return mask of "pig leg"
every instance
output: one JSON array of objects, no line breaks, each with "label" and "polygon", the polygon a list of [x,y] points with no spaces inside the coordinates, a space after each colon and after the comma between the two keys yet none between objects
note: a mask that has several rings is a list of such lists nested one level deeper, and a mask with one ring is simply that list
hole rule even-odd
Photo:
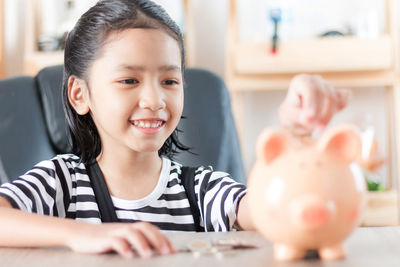
[{"label": "pig leg", "polygon": [[334,260],[341,259],[346,257],[346,254],[344,249],[342,243],[331,246],[319,249],[319,255],[321,259],[326,260]]},{"label": "pig leg", "polygon": [[291,261],[298,260],[304,258],[306,251],[295,247],[282,244],[274,244],[274,258],[279,261]]}]

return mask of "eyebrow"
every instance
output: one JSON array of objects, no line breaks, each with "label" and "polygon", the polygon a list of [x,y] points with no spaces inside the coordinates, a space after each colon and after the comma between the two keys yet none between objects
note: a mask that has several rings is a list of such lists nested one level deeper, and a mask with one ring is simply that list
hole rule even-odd
[{"label": "eyebrow", "polygon": [[[122,64],[117,67],[118,70],[125,70],[138,71],[142,71],[142,72],[146,70],[146,68],[145,66],[137,65],[130,65]],[[181,69],[179,66],[175,65],[163,65],[158,68],[159,71],[181,71]]]}]

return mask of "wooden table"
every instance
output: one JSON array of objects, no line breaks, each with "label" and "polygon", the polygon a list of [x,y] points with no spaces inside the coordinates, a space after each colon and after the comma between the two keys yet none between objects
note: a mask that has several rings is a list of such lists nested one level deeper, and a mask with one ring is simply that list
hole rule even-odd
[{"label": "wooden table", "polygon": [[358,228],[349,238],[346,242],[348,257],[344,260],[328,262],[323,262],[316,258],[292,263],[283,263],[275,262],[272,258],[272,245],[255,232],[202,233],[175,233],[168,235],[177,248],[184,248],[188,240],[201,239],[214,240],[230,238],[238,238],[258,246],[256,249],[237,250],[233,253],[223,258],[218,258],[212,254],[199,257],[195,257],[190,253],[180,253],[168,256],[159,256],[148,259],[124,259],[115,254],[95,255],[78,254],[63,248],[18,249],[6,248],[0,248],[0,266],[25,266],[34,267],[55,266],[59,267],[66,266],[78,267],[82,266],[87,267],[94,266],[98,267],[107,266],[115,267],[124,266],[159,266],[174,267],[187,266],[191,267],[200,266],[212,267],[217,266],[243,266],[247,267],[258,266],[293,266],[297,267],[308,266],[322,266],[381,267],[400,266],[400,227],[381,227],[377,228]]}]

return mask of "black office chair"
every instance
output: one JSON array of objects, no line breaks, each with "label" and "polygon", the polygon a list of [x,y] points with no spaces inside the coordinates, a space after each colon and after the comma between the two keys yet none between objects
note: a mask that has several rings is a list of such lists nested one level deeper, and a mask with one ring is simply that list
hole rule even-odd
[{"label": "black office chair", "polygon": [[[50,159],[56,154],[69,152],[69,146],[66,136],[66,123],[61,99],[62,65],[45,68],[34,77],[18,77],[0,81],[0,182],[6,182],[14,179],[28,170],[41,160]],[[185,73],[185,102],[183,114],[186,118],[181,120],[178,126],[183,132],[179,137],[182,143],[192,148],[191,152],[182,152],[176,157],[177,161],[189,166],[210,165],[216,170],[229,172],[236,181],[245,182],[245,175],[235,126],[231,111],[229,94],[223,81],[217,76],[209,71],[189,68]]]}]

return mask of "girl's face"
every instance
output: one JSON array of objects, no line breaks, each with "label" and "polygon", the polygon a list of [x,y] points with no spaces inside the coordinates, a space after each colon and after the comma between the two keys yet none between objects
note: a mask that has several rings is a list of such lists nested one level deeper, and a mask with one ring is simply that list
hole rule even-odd
[{"label": "girl's face", "polygon": [[177,126],[183,110],[183,84],[180,49],[176,40],[160,30],[154,29],[129,29],[119,32],[111,33],[101,50],[99,56],[93,63],[89,71],[88,80],[89,90],[87,99],[90,112],[100,135],[103,153],[108,150],[127,149],[139,152],[153,152],[158,151]]}]

